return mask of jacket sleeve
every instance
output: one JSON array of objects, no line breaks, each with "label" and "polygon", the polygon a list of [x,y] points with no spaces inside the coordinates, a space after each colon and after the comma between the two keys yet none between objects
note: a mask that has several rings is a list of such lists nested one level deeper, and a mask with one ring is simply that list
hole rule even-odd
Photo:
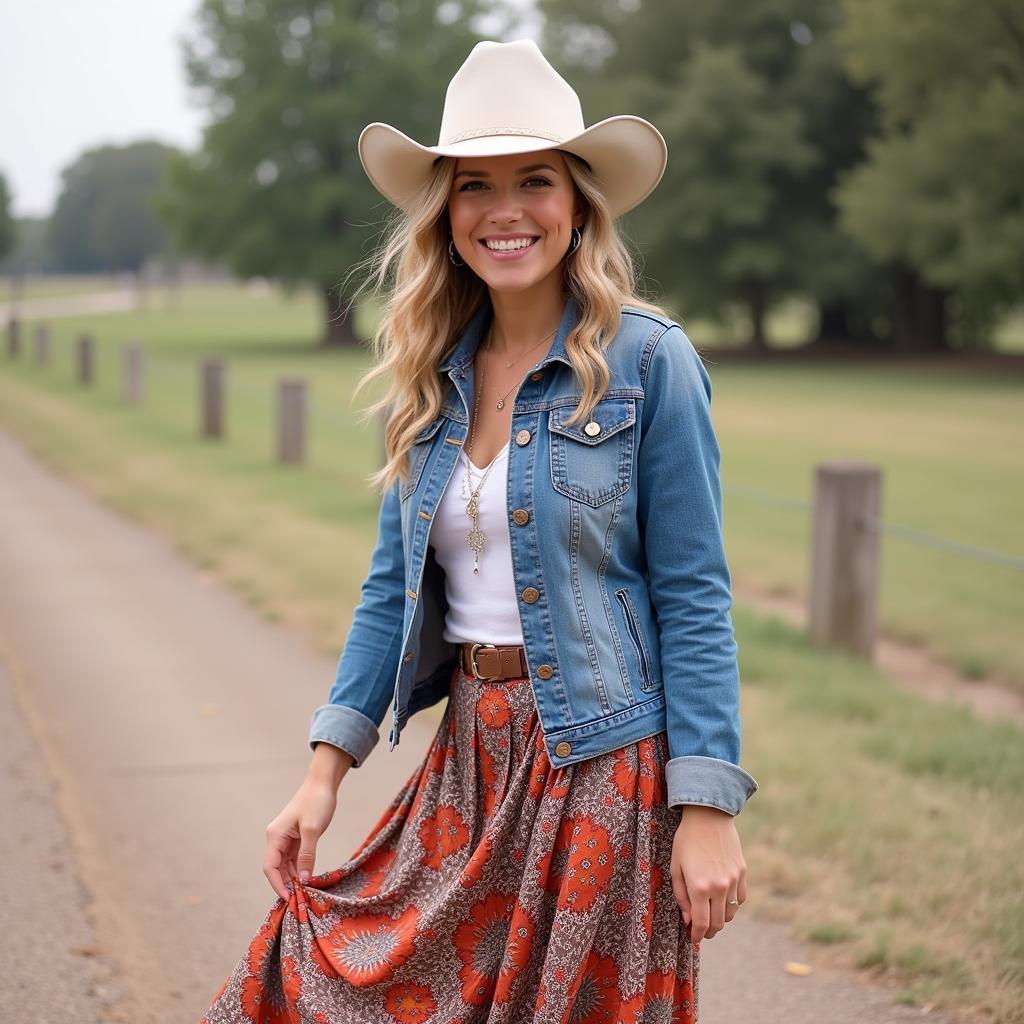
[{"label": "jacket sleeve", "polygon": [[383,496],[379,512],[378,535],[368,574],[361,587],[361,600],[354,612],[349,632],[339,659],[335,679],[328,695],[328,702],[313,711],[308,743],[314,751],[317,741],[324,741],[348,751],[354,758],[353,767],[359,767],[379,740],[378,728],[389,706],[398,669],[404,617],[404,554],[398,479]]},{"label": "jacket sleeve", "polygon": [[668,805],[695,804],[714,806],[735,816],[759,787],[755,779],[739,766],[740,746],[739,683],[736,644],[731,616],[731,580],[723,545],[719,447],[711,420],[711,380],[696,350],[680,326],[672,324],[645,350],[644,393],[638,461],[638,510],[659,634],[666,706],[669,758],[666,768]]}]

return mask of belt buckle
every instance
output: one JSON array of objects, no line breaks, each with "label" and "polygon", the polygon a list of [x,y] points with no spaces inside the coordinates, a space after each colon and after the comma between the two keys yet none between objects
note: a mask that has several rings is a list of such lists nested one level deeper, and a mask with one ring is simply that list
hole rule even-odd
[{"label": "belt buckle", "polygon": [[500,675],[490,676],[484,676],[480,675],[476,662],[476,654],[478,649],[483,648],[496,648],[497,645],[490,643],[473,643],[471,649],[470,660],[473,676],[477,679],[483,681],[489,681],[501,678]]}]

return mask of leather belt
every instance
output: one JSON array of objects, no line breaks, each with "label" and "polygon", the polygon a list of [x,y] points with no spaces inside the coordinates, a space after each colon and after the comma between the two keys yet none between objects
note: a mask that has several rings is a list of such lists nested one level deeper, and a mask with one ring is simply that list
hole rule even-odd
[{"label": "leather belt", "polygon": [[466,674],[480,680],[501,680],[527,677],[529,673],[524,646],[506,646],[483,643],[462,642],[458,646],[459,663]]}]

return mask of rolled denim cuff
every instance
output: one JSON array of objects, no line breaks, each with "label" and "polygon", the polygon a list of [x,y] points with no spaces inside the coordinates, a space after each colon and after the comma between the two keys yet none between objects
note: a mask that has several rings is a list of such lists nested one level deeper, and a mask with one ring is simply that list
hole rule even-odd
[{"label": "rolled denim cuff", "polygon": [[354,759],[353,767],[359,767],[379,741],[379,734],[375,723],[364,714],[348,706],[328,703],[317,708],[312,715],[309,740],[312,750],[316,741],[325,741],[350,753]]},{"label": "rolled denim cuff", "polygon": [[746,802],[758,789],[757,781],[742,768],[726,760],[698,755],[687,755],[671,758],[666,764],[668,805],[695,804],[715,807],[734,816],[743,808]]}]

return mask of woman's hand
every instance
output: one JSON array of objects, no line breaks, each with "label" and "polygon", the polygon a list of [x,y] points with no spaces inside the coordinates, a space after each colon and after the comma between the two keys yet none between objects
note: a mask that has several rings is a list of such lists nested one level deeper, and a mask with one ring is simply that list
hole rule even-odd
[{"label": "woman's hand", "polygon": [[675,833],[671,858],[671,873],[674,895],[683,911],[684,923],[691,926],[691,943],[696,945],[704,938],[712,938],[732,919],[746,898],[746,867],[739,838],[732,815],[716,808],[692,804],[683,806],[682,820]]},{"label": "woman's hand", "polygon": [[337,805],[337,788],[329,779],[307,778],[279,815],[266,828],[266,848],[263,871],[277,895],[287,902],[291,898],[284,873],[287,872],[287,881],[293,881],[299,876],[304,884],[313,870],[317,842],[332,820]]}]

